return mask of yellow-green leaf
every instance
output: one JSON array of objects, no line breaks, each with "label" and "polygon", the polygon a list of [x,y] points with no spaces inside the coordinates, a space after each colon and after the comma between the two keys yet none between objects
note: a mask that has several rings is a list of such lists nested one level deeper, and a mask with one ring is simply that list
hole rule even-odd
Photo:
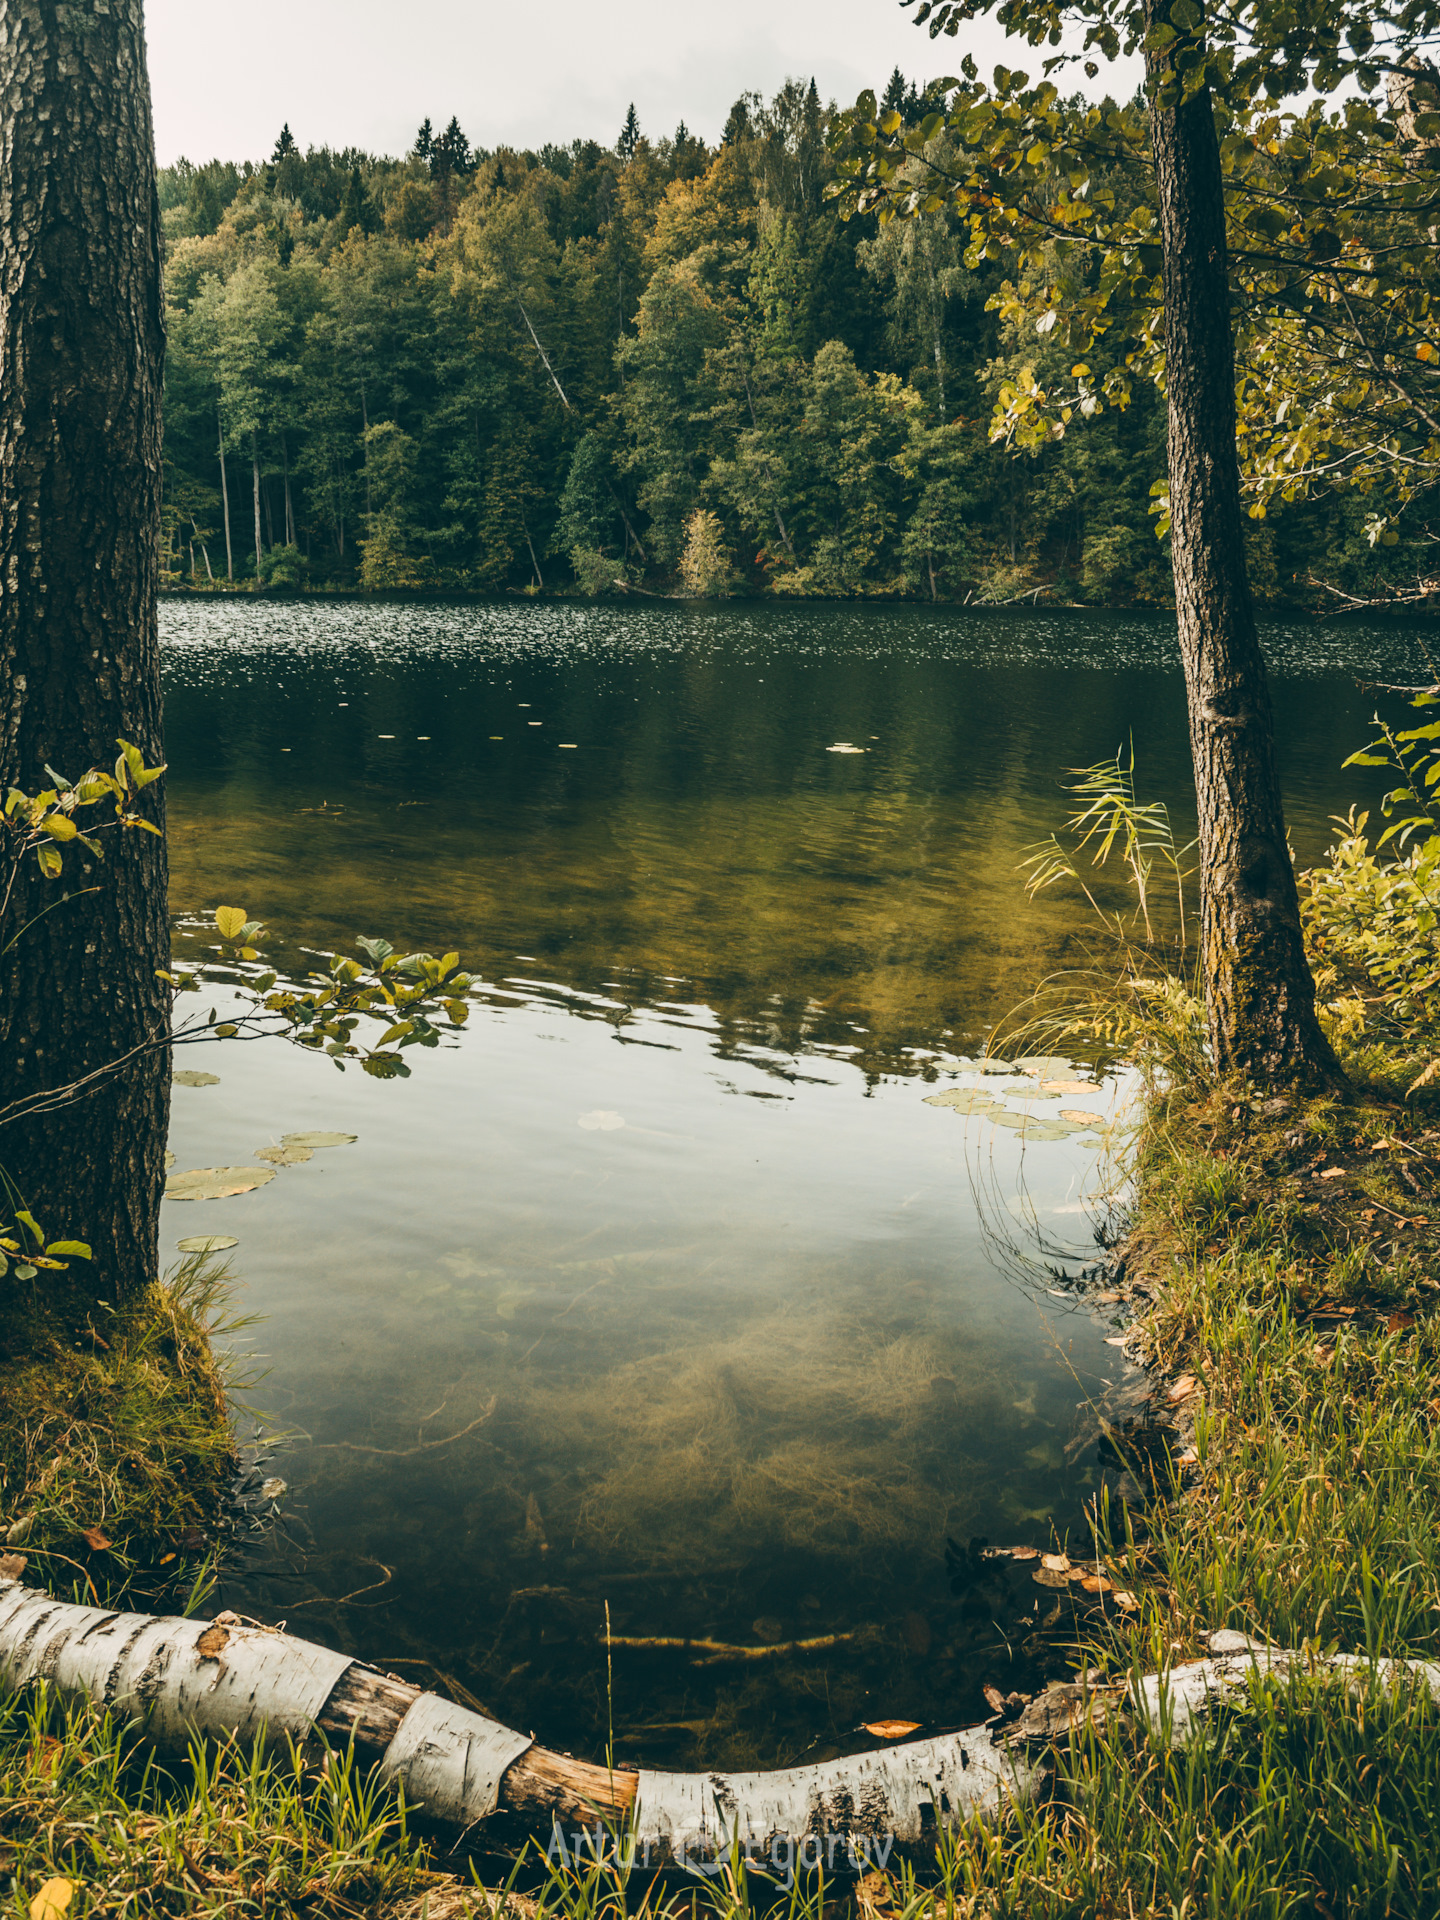
[{"label": "yellow-green leaf", "polygon": [[214,921],[223,940],[234,940],[242,934],[248,922],[248,915],[244,909],[230,906],[221,906],[215,910]]},{"label": "yellow-green leaf", "polygon": [[54,845],[42,845],[37,850],[37,858],[42,872],[49,878],[58,878],[62,870],[62,859]]},{"label": "yellow-green leaf", "polygon": [[70,1907],[74,1892],[74,1885],[69,1879],[62,1877],[52,1877],[44,1882],[30,1904],[29,1912],[30,1920],[61,1920]]},{"label": "yellow-green leaf", "polygon": [[86,1243],[76,1240],[51,1242],[45,1249],[47,1255],[58,1258],[80,1258],[88,1261],[93,1258],[90,1246]]},{"label": "yellow-green leaf", "polygon": [[53,840],[65,842],[76,838],[78,830],[73,820],[63,813],[54,813],[47,816],[41,823],[42,828]]}]

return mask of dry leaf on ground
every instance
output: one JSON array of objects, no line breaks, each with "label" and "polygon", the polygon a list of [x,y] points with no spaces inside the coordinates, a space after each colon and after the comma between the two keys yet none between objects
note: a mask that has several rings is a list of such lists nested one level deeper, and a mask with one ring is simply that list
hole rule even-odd
[{"label": "dry leaf on ground", "polygon": [[882,1720],[872,1723],[863,1723],[864,1730],[876,1737],[891,1740],[901,1739],[908,1734],[918,1731],[922,1723],[916,1723],[900,1720]]},{"label": "dry leaf on ground", "polygon": [[70,1880],[62,1877],[54,1877],[45,1882],[30,1903],[30,1920],[60,1920],[70,1906],[74,1892],[74,1885]]}]

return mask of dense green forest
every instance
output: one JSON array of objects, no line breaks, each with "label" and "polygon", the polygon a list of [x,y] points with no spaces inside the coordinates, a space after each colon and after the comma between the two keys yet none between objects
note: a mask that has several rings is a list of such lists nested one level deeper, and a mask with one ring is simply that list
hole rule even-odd
[{"label": "dense green forest", "polygon": [[[827,197],[833,120],[812,82],[738,100],[715,149],[685,129],[652,142],[631,114],[612,149],[587,140],[525,152],[474,150],[454,119],[438,136],[427,121],[404,160],[297,146],[287,126],[265,163],[179,162],[161,173],[169,311],[164,572],[172,589],[239,583],[372,590],[658,592],[894,596],[993,603],[1041,593],[1058,602],[1164,605],[1171,594],[1167,547],[1155,536],[1151,487],[1164,470],[1164,406],[1151,387],[1031,452],[990,443],[989,419],[1005,381],[1071,357],[1004,312],[1005,262],[965,263],[963,234],[943,207],[907,221],[842,220]],[[1251,575],[1262,600],[1316,605],[1330,585],[1365,594],[1418,573],[1423,525],[1382,551],[1366,542],[1364,498],[1346,491],[1296,502],[1252,523]],[[896,71],[885,102],[916,123],[931,104]]]}]

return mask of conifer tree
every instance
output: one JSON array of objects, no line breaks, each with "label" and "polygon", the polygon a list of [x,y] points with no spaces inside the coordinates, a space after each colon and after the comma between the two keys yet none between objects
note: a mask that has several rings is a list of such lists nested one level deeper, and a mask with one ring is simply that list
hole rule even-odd
[{"label": "conifer tree", "polygon": [[624,124],[616,143],[616,152],[622,160],[627,163],[633,159],[641,137],[640,128],[635,106],[633,102],[629,106]]}]

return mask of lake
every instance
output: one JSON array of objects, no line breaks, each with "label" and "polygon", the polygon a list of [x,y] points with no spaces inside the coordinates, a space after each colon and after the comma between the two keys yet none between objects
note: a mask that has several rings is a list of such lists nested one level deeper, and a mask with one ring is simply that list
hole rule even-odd
[{"label": "lake", "polygon": [[[900,1718],[933,1728],[982,1718],[981,1683],[1026,1680],[1048,1661],[1031,1594],[1001,1626],[947,1577],[945,1544],[1086,1542],[1084,1504],[1102,1484],[1096,1405],[1135,1386],[1107,1318],[1056,1280],[1096,1260],[1096,1209],[1114,1172],[1099,1143],[1126,1096],[1122,1077],[1048,1096],[1035,1076],[978,1073],[988,1034],[1045,974],[1087,961],[1089,910],[1055,892],[1027,902],[1016,863],[1065,816],[1064,773],[1135,739],[1142,793],[1191,818],[1183,691],[1170,622],[1141,616],[818,606],[717,609],[194,601],[163,606],[173,903],[180,957],[203,959],[213,908],[239,904],[266,924],[265,954],[290,973],[362,934],[461,957],[484,984],[464,1034],[410,1058],[412,1078],[383,1083],[272,1041],[187,1048],[176,1064],[215,1072],[218,1084],[176,1087],[171,1142],[178,1169],[242,1163],[293,1131],[355,1134],[240,1198],[164,1205],[164,1239],[234,1234],[235,1310],[259,1319],[237,1342],[263,1376],[241,1401],[285,1437],[266,1470],[288,1481],[277,1526],[232,1558],[220,1600],[449,1691],[564,1749],[661,1766],[773,1765],[854,1748],[864,1721]],[[1330,814],[1376,796],[1375,776],[1340,772],[1375,704],[1356,677],[1429,677],[1406,629],[1268,625],[1288,818],[1302,863],[1324,851]],[[969,1115],[935,1097],[983,1085],[997,1104]]]}]

